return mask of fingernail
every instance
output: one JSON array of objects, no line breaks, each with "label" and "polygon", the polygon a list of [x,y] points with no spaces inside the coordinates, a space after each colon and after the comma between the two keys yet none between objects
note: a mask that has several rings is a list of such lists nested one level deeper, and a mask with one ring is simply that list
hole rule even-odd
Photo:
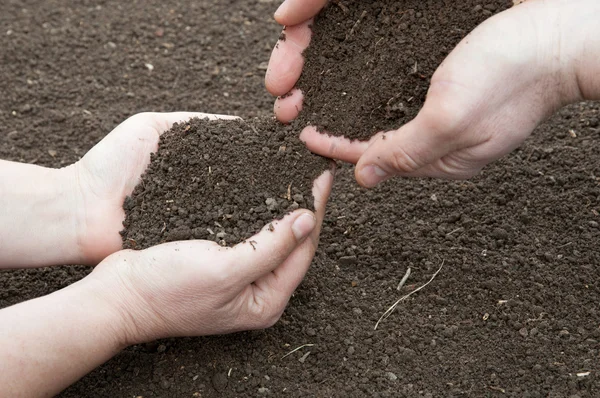
[{"label": "fingernail", "polygon": [[374,165],[370,165],[363,168],[359,173],[360,179],[363,184],[367,187],[373,187],[375,186],[389,177],[388,173],[379,167]]},{"label": "fingernail", "polygon": [[275,18],[277,18],[283,16],[287,10],[288,6],[288,1],[286,0],[281,4],[275,13]]},{"label": "fingernail", "polygon": [[302,240],[308,236],[312,232],[316,226],[316,219],[313,214],[304,213],[297,218],[292,225],[292,229],[293,233],[298,241]]}]

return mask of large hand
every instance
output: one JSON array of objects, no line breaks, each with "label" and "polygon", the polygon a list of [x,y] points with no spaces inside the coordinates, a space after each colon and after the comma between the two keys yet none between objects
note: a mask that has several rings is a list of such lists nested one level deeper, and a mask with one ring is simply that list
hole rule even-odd
[{"label": "large hand", "polygon": [[119,233],[125,216],[122,205],[126,196],[132,193],[150,161],[150,154],[157,150],[160,135],[171,127],[174,123],[197,117],[215,119],[229,119],[233,117],[195,113],[142,113],[131,117],[116,128],[78,162],[64,170],[74,187],[79,232],[78,237],[83,259],[85,263],[96,264],[109,255],[121,249],[122,245]]},{"label": "large hand", "polygon": [[[599,29],[596,19],[600,10],[600,4],[593,0],[561,1],[542,1],[530,0],[488,20],[464,39],[442,64],[433,77],[425,105],[416,118],[398,130],[379,134],[367,142],[353,142],[320,134],[313,128],[306,128],[301,137],[313,152],[357,164],[356,177],[360,184],[370,187],[394,175],[454,178],[467,178],[479,172],[486,164],[503,156],[521,144],[539,123],[559,107],[578,100],[597,98],[600,93],[600,80],[594,72],[598,70],[597,58],[600,53]],[[273,94],[280,95],[291,89],[300,75],[302,67],[301,53],[310,41],[310,30],[307,22],[286,29],[286,39],[274,51],[266,78],[267,87]],[[277,100],[275,110],[279,120],[288,121],[295,117],[302,104],[302,94],[295,89],[292,96]],[[288,21],[294,0],[288,0],[278,20]]]},{"label": "large hand", "polygon": [[0,396],[53,396],[129,345],[169,336],[196,336],[268,327],[277,321],[293,292],[307,271],[317,246],[320,227],[333,178],[332,172],[327,172],[316,181],[314,188],[316,215],[302,209],[274,223],[274,230],[267,228],[252,238],[253,242],[226,249],[213,242],[195,241],[171,243],[141,251],[122,251],[107,258],[86,278],[54,294],[0,310]]},{"label": "large hand", "polygon": [[251,239],[253,243],[242,243],[232,248],[224,248],[214,242],[194,241],[169,243],[141,251],[122,251],[111,256],[101,263],[89,277],[107,295],[102,301],[113,304],[123,319],[125,344],[132,344],[169,336],[193,336],[224,333],[269,327],[278,320],[293,292],[308,270],[318,244],[320,229],[333,179],[333,172],[327,171],[317,179],[313,188],[316,213],[299,210],[279,221],[272,222],[274,229],[266,228]]}]

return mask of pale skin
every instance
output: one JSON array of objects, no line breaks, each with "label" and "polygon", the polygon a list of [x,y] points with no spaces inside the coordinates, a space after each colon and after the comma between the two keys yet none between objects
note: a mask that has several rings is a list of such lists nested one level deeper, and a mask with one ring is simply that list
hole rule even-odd
[{"label": "pale skin", "polygon": [[333,171],[327,171],[316,180],[313,189],[316,211],[299,210],[274,223],[274,231],[267,227],[252,238],[254,245],[241,243],[232,248],[223,248],[214,242],[194,241],[168,243],[141,251],[121,251],[120,232],[124,215],[121,204],[138,182],[158,144],[159,136],[174,123],[187,120],[191,117],[229,118],[225,116],[184,113],[135,115],[120,125],[76,164],[60,170],[0,161],[0,268],[36,267],[63,264],[99,264],[89,276],[66,288],[49,295],[0,310],[0,397],[52,397],[127,346],[166,337],[210,335],[270,327],[279,319],[291,295],[306,273],[317,248],[320,230],[333,179]]},{"label": "pale skin", "polygon": [[[366,187],[372,187],[394,176],[460,179],[472,177],[489,163],[502,157],[521,145],[537,126],[560,108],[574,102],[600,99],[600,3],[596,0],[529,0],[489,19],[468,35],[445,60],[434,74],[425,104],[415,119],[393,131],[381,132],[367,142],[353,141],[320,133],[314,127],[307,127],[300,136],[310,150],[321,155],[357,164],[355,173],[358,183]],[[288,122],[296,117],[302,108],[303,93],[294,87],[302,71],[304,61],[301,53],[310,44],[312,19],[328,1],[324,0],[286,0],[275,14],[276,21],[286,26],[286,41],[280,43],[273,51],[266,77],[266,87],[272,94],[280,96],[291,91],[292,95],[275,101],[275,113],[279,120]]]}]

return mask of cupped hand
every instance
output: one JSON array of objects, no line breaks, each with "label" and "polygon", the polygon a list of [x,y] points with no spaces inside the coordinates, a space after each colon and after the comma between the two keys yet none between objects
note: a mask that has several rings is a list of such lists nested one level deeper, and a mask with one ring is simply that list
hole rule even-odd
[{"label": "cupped hand", "polygon": [[[542,1],[530,0],[489,19],[467,36],[453,51],[434,74],[425,104],[415,119],[394,131],[379,133],[367,142],[360,142],[318,133],[315,128],[307,127],[300,136],[312,152],[357,164],[355,177],[362,186],[371,187],[395,175],[415,177],[467,178],[476,174],[487,164],[505,155],[520,145],[538,124],[564,104],[587,98],[578,81],[578,56],[587,42],[585,37],[576,37],[568,14],[573,14],[575,9],[598,8],[591,0],[580,0],[577,6],[558,1]],[[299,18],[308,18],[316,13],[325,1],[314,1],[300,12],[303,1],[287,0],[276,17],[281,23],[298,25],[286,27],[286,41],[279,42],[272,55],[266,78],[267,90],[276,95],[282,95],[291,90],[291,95],[276,100],[275,112],[279,120],[286,122],[295,118],[302,107],[302,93],[293,88],[301,73],[303,63],[302,52],[310,42],[310,21],[300,22]],[[587,26],[594,22],[579,18],[579,24]],[[577,32],[586,32],[580,27]],[[298,18],[292,18],[293,11]]]},{"label": "cupped hand", "polygon": [[150,155],[157,150],[160,135],[168,130],[174,123],[184,121],[194,117],[217,119],[230,119],[234,117],[208,114],[179,112],[180,113],[142,113],[131,117],[117,127],[90,151],[78,162],[64,169],[67,181],[72,184],[75,198],[74,210],[77,214],[78,237],[82,260],[89,264],[96,264],[106,257],[122,248],[121,238],[119,233],[123,228],[122,223],[125,217],[123,206],[124,199],[133,192],[150,161]]},{"label": "cupped hand", "polygon": [[307,272],[317,247],[322,223],[333,180],[333,172],[327,171],[316,180],[313,189],[316,211],[299,210],[272,224],[247,241],[232,248],[225,248],[212,241],[191,241],[168,243],[141,251],[122,251],[107,258],[89,276],[105,295],[101,301],[109,303],[123,318],[121,333],[124,346],[164,337],[193,336],[228,333],[242,330],[266,328],[274,324],[280,317],[290,297]]}]

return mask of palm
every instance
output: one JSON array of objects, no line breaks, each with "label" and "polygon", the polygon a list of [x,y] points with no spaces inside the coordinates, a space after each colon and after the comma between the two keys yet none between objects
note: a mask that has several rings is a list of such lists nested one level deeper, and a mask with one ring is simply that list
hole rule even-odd
[{"label": "palm", "polygon": [[123,203],[126,197],[132,193],[150,161],[150,155],[157,150],[160,135],[167,130],[176,122],[187,120],[192,117],[225,118],[230,117],[195,113],[150,114],[150,113],[136,115],[123,122],[82,158],[73,168],[75,180],[78,186],[81,219],[80,220],[82,247],[86,257],[97,263],[110,254],[121,249],[122,245],[119,233],[123,227],[124,214]]}]

